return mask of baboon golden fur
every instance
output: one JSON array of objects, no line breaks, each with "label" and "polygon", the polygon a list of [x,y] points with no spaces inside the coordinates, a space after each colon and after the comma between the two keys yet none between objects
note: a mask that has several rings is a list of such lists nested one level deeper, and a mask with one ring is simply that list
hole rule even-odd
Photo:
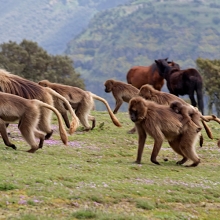
[{"label": "baboon golden fur", "polygon": [[[50,82],[47,80],[43,80],[39,82],[39,86],[40,85],[44,87],[48,87],[54,90],[58,93],[65,97],[69,102],[73,109],[75,109],[75,113],[79,119],[79,120],[85,128],[85,130],[89,130],[94,128],[95,126],[95,117],[90,115],[90,113],[94,106],[94,99],[98,100],[104,103],[112,120],[112,121],[116,126],[120,127],[121,125],[117,118],[115,117],[110,108],[107,101],[104,99],[88,91],[85,91],[79,88],[71,86],[55,83]],[[68,124],[68,119],[66,114],[66,110],[62,105],[61,106],[57,100],[54,100],[54,104],[56,107],[60,112],[63,117],[66,124],[67,126]],[[92,122],[92,127],[90,126],[89,121],[90,119]]]},{"label": "baboon golden fur", "polygon": [[[173,101],[177,101],[184,105],[187,105],[192,107],[193,108],[197,109],[186,102],[182,99],[172,94],[164,92],[159,91],[154,89],[151,85],[147,84],[143,86],[142,86],[139,92],[139,95],[145,99],[148,100],[153,101],[159,104],[164,105],[170,105]],[[197,114],[195,114],[191,115],[191,118],[194,123],[198,126],[201,127],[201,122],[205,129],[207,134],[210,139],[213,139],[212,133],[210,129],[206,123],[204,122],[207,122],[211,120],[213,120],[219,123],[220,121],[217,117],[213,115],[209,116],[203,116],[198,110]],[[202,145],[200,142],[200,146]]]},{"label": "baboon golden fur", "polygon": [[[6,93],[0,92],[0,132],[4,141],[6,145],[15,149],[16,149],[15,145],[11,144],[8,138],[5,123],[15,122],[15,121],[19,120],[18,127],[23,137],[26,141],[32,148],[27,152],[34,153],[38,148],[42,148],[45,137],[45,134],[38,129],[38,125],[41,113],[41,109],[46,108],[53,111],[56,115],[58,119],[60,135],[61,139],[65,145],[67,142],[67,136],[66,132],[62,123],[62,118],[59,112],[54,107],[36,99],[29,100],[15,95]],[[40,140],[39,144],[36,143],[36,138],[39,138]]]},{"label": "baboon golden fur", "polygon": [[[59,98],[60,102],[64,103],[66,107],[69,110],[72,117],[72,120],[69,133],[71,134],[75,131],[78,126],[78,119],[75,114],[68,101],[62,96],[51,89],[49,88],[44,88],[42,87],[36,83],[16,75],[10,73],[5,70],[1,69],[0,70],[0,91],[7,93],[13,94],[28,99],[37,99],[48,104],[53,106],[53,97],[55,97]],[[45,139],[49,139],[53,132],[51,128],[51,122],[50,124],[52,112],[46,108],[42,108],[39,123],[39,130],[40,130],[46,133]]]},{"label": "baboon golden fur", "polygon": [[120,81],[112,80],[114,79],[108,79],[104,84],[105,88],[105,92],[108,93],[112,92],[113,95],[116,101],[115,109],[113,111],[114,114],[116,114],[123,103],[124,102],[128,103],[130,100],[132,98],[138,95],[139,91],[140,90],[130,84],[125,83]]},{"label": "baboon golden fur", "polygon": [[189,159],[194,162],[189,166],[196,166],[201,162],[195,150],[195,144],[199,137],[199,133],[197,131],[195,126],[188,124],[188,128],[185,132],[182,128],[182,124],[181,122],[182,118],[182,114],[177,114],[168,106],[158,104],[154,102],[145,100],[141,97],[135,97],[130,100],[128,109],[131,120],[135,123],[138,133],[138,150],[137,154],[136,163],[141,163],[142,155],[146,139],[148,133],[154,140],[154,145],[153,150],[151,156],[151,162],[160,165],[156,158],[161,148],[164,139],[168,140],[169,144],[173,149],[174,151],[183,157],[182,160],[178,161],[177,164],[181,164],[185,163]]},{"label": "baboon golden fur", "polygon": [[[172,103],[171,101],[170,107],[172,110],[178,114],[181,114],[183,117],[182,121],[181,121],[183,125],[183,129],[186,130],[188,128],[187,124],[189,123],[193,123],[198,129],[198,133],[202,128],[196,125],[193,121],[200,121],[200,117],[201,117],[199,112],[198,109],[190,105],[183,105],[181,102],[177,101],[173,101]],[[197,119],[194,118],[196,117]]]}]

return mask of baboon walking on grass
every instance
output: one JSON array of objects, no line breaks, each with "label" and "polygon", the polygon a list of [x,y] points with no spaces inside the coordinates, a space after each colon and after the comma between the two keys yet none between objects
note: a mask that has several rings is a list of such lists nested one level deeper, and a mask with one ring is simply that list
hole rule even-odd
[{"label": "baboon walking on grass", "polygon": [[[75,113],[78,118],[87,131],[92,130],[95,126],[95,117],[90,115],[90,113],[94,106],[94,99],[98,100],[104,103],[112,120],[112,121],[116,126],[120,127],[121,125],[117,118],[115,116],[112,112],[108,103],[106,100],[88,91],[85,91],[79,88],[71,86],[55,83],[50,82],[47,80],[43,80],[38,83],[43,87],[48,87],[54,90],[58,93],[66,98],[69,102],[73,109],[75,109]],[[55,107],[59,110],[64,119],[65,122],[68,127],[69,123],[67,115],[66,110],[59,102],[55,100],[54,103]],[[90,126],[89,121],[90,119],[92,122],[92,126]]]}]

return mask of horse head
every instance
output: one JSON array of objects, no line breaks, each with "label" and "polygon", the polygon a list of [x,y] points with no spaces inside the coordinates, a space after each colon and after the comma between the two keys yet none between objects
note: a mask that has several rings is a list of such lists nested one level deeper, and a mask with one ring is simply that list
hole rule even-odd
[{"label": "horse head", "polygon": [[156,65],[158,69],[158,71],[161,77],[162,77],[166,79],[167,73],[169,72],[170,68],[170,67],[167,61],[168,58],[164,59],[161,59],[155,60]]}]

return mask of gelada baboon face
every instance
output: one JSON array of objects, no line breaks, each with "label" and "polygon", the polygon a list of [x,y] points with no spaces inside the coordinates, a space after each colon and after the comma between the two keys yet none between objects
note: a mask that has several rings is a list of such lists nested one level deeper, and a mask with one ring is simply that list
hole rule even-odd
[{"label": "gelada baboon face", "polygon": [[147,107],[145,107],[143,101],[142,103],[141,99],[135,100],[137,99],[131,99],[129,103],[129,112],[130,118],[133,122],[137,122],[143,120],[145,117],[147,111]]},{"label": "gelada baboon face", "polygon": [[177,101],[173,101],[172,103],[171,101],[170,108],[172,108],[174,112],[179,113],[181,112],[181,108],[184,106],[179,102]]},{"label": "gelada baboon face", "polygon": [[105,87],[105,91],[106,93],[110,93],[112,90],[113,85],[113,81],[111,80],[107,80],[104,85]]}]

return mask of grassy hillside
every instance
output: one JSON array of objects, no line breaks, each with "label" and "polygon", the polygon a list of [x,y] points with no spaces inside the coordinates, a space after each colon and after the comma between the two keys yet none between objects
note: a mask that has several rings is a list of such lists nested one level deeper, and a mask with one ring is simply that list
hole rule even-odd
[{"label": "grassy hillside", "polygon": [[0,21],[0,43],[11,41],[21,42],[24,39],[35,41],[50,53],[54,54],[58,54],[63,52],[68,42],[85,28],[90,20],[96,12],[113,7],[117,5],[129,1],[127,0],[55,0],[24,0],[20,1],[6,0],[1,0],[0,14],[1,12]]},{"label": "grassy hillside", "polygon": [[[218,219],[220,212],[220,183],[219,179],[220,157],[220,151],[216,144],[216,140],[209,140],[202,129],[205,140],[202,149],[197,145],[196,150],[202,162],[197,167],[188,168],[174,164],[181,158],[168,146],[166,140],[157,158],[161,166],[150,163],[150,154],[152,150],[153,142],[151,138],[147,139],[142,159],[142,165],[133,164],[136,157],[137,149],[137,134],[130,135],[126,133],[133,125],[127,113],[116,114],[122,124],[121,128],[114,127],[106,112],[95,112],[90,113],[95,116],[97,121],[97,126],[92,132],[84,132],[78,131],[69,137],[69,146],[64,146],[60,140],[57,128],[57,121],[53,122],[54,133],[50,139],[45,141],[44,147],[33,154],[25,152],[29,148],[22,138],[15,124],[10,124],[8,128],[12,142],[16,144],[17,150],[6,148],[2,141],[0,145],[0,219],[27,220],[48,220],[57,219],[64,220],[83,219],[106,220],[118,219],[123,220],[165,220],[169,219],[176,220],[184,220],[188,219],[203,220],[207,219],[212,220]],[[219,138],[219,125],[213,122],[208,123],[212,130],[215,138]]]},{"label": "grassy hillside", "polygon": [[82,75],[86,82],[87,89],[99,94],[103,96],[112,102],[103,91],[103,82],[109,78],[115,78],[119,80],[125,81],[126,74],[129,68],[134,65],[149,65],[156,59],[168,57],[171,60],[178,62],[182,68],[195,67],[195,60],[199,57],[211,59],[218,59],[220,56],[220,31],[219,27],[220,23],[220,16],[219,12],[220,4],[217,0],[203,1],[178,1],[170,0],[164,1],[142,0],[134,0],[129,4],[125,5],[98,13],[90,22],[88,28],[75,38],[69,43],[66,52],[74,60],[76,68]]}]

